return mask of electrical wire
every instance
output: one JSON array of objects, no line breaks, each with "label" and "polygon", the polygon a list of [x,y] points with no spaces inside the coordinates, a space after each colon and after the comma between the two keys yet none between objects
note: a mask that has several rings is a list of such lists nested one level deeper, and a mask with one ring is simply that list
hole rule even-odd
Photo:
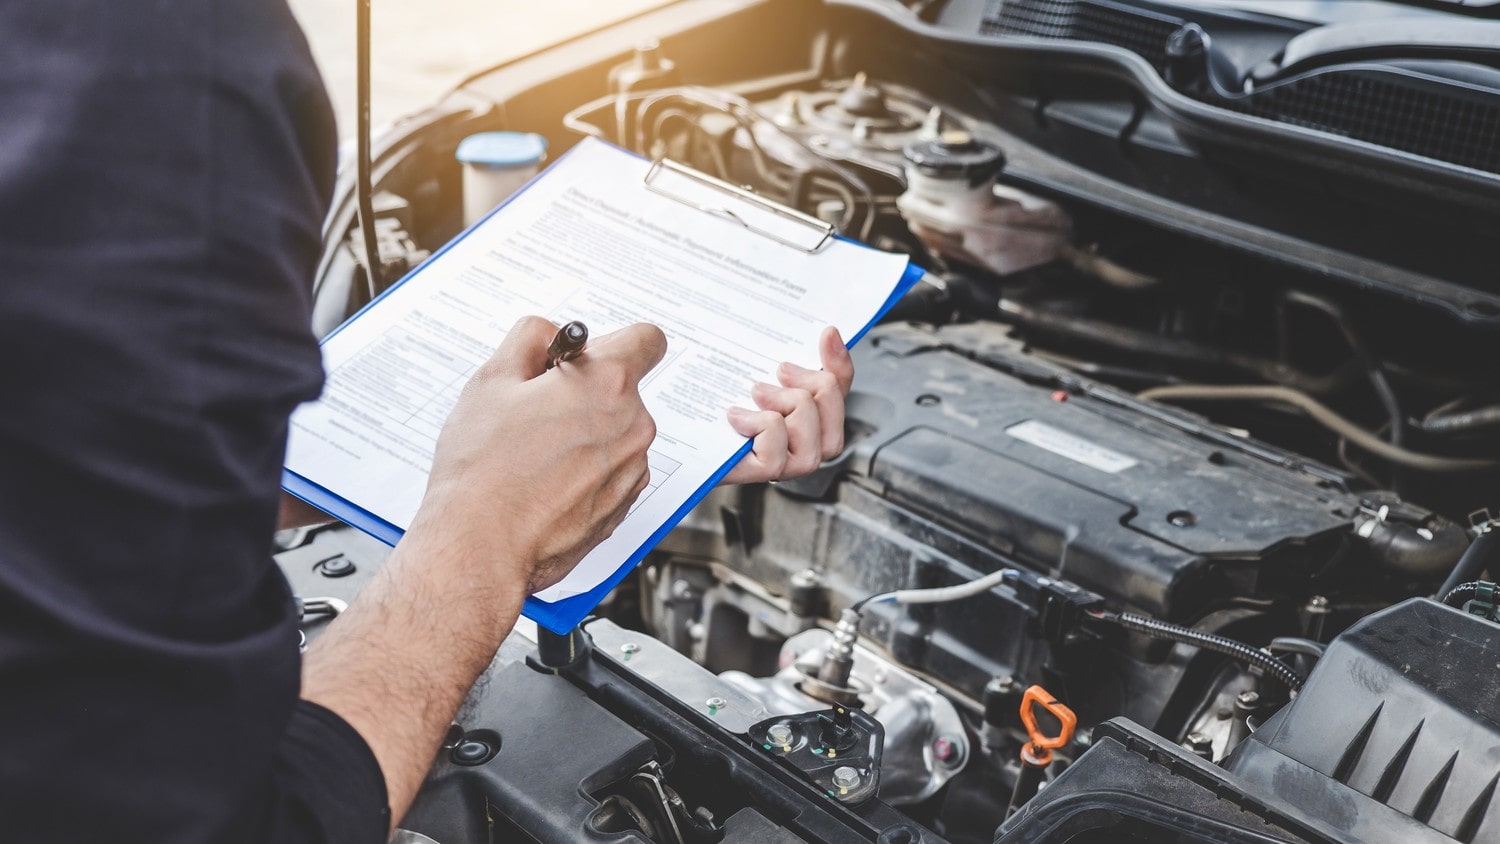
[{"label": "electrical wire", "polygon": [[[664,113],[654,121],[649,120],[652,110],[676,98],[698,107],[725,114],[734,119],[744,133],[757,178],[774,191],[788,191],[789,182],[775,172],[772,161],[756,136],[755,126],[769,127],[784,137],[827,170],[827,174],[812,172],[810,177],[837,196],[844,206],[845,213],[839,227],[841,231],[851,231],[861,205],[866,209],[859,227],[859,238],[869,240],[880,201],[866,182],[853,172],[809,147],[800,139],[756,113],[752,105],[741,97],[717,90],[685,86],[622,94],[607,95],[575,107],[563,117],[563,126],[582,135],[604,138],[609,135],[604,128],[587,120],[585,116],[612,106],[617,110],[635,101],[634,137],[614,139],[641,154],[649,155],[668,116]],[[673,108],[670,113],[686,114],[681,108]],[[716,158],[715,166],[727,170]]]},{"label": "electrical wire", "polygon": [[866,606],[873,603],[922,604],[946,603],[981,594],[1019,576],[1016,570],[1007,568],[999,570],[970,581],[955,586],[899,590],[871,595],[853,604],[850,608],[856,612],[862,612]]},{"label": "electrical wire", "polygon": [[[1297,305],[1319,311],[1334,322],[1355,357],[1363,367],[1379,402],[1389,418],[1389,443],[1400,447],[1404,438],[1404,416],[1399,402],[1382,366],[1354,330],[1342,308],[1335,303],[1317,296],[1300,291],[1292,290],[1284,292],[1282,299],[1283,305]],[[1282,355],[1284,361],[1288,358],[1289,335],[1284,311],[1280,319]]]},{"label": "electrical wire", "polygon": [[1482,584],[1479,580],[1457,585],[1443,594],[1441,602],[1451,607],[1462,608],[1462,604],[1473,598]]},{"label": "electrical wire", "polygon": [[1268,652],[1224,636],[1147,617],[1128,613],[1090,613],[1094,618],[1117,624],[1128,630],[1146,635],[1151,638],[1174,642],[1220,653],[1259,668],[1294,691],[1301,690],[1304,680],[1294,669]]},{"label": "electrical wire", "polygon": [[370,73],[371,29],[370,24],[371,0],[356,0],[357,6],[356,18],[357,112],[356,193],[357,214],[364,248],[367,281],[371,300],[375,298],[383,282],[379,248],[374,225],[370,111],[371,96]]},{"label": "electrical wire", "polygon": [[1441,408],[1430,413],[1414,426],[1426,434],[1442,434],[1463,433],[1488,428],[1500,428],[1500,405],[1493,405],[1460,412],[1452,412],[1459,404],[1455,403],[1445,409]]},{"label": "electrical wire", "polygon": [[[649,148],[644,134],[645,119],[653,108],[667,100],[678,98],[724,113],[735,119],[745,133],[757,175],[780,191],[786,190],[787,182],[777,177],[767,163],[768,157],[755,134],[757,125],[769,129],[802,151],[809,161],[816,161],[861,196],[866,209],[858,237],[867,241],[873,228],[878,200],[874,192],[862,178],[836,161],[815,151],[800,138],[772,122],[762,118],[746,99],[727,92],[691,87],[660,90],[637,108],[637,145],[641,152]],[[846,223],[840,227],[846,230],[851,227],[857,208],[846,204]]]},{"label": "electrical wire", "polygon": [[1389,443],[1347,419],[1307,394],[1287,387],[1266,385],[1176,385],[1148,389],[1139,394],[1140,398],[1172,403],[1200,401],[1209,402],[1239,401],[1280,403],[1296,407],[1316,422],[1333,431],[1369,453],[1394,464],[1428,472],[1441,473],[1485,472],[1500,469],[1500,461],[1483,459],[1445,457],[1421,453]]}]

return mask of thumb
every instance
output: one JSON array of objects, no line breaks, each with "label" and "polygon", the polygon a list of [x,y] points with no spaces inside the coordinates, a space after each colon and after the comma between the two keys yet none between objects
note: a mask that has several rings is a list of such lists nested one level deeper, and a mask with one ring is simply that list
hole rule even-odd
[{"label": "thumb", "polygon": [[489,377],[516,382],[529,380],[545,372],[548,346],[558,330],[558,326],[548,320],[538,316],[526,316],[517,321],[484,367]]}]

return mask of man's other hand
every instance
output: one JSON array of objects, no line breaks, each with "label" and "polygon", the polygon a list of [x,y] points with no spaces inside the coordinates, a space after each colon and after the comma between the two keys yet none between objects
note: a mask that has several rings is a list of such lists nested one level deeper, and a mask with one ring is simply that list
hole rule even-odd
[{"label": "man's other hand", "polygon": [[785,362],[778,369],[779,386],[761,383],[752,388],[752,397],[761,410],[731,408],[728,420],[737,432],[753,440],[752,450],[725,478],[723,483],[749,483],[798,477],[814,471],[823,461],[838,455],[844,447],[844,402],[852,383],[855,367],[838,331],[831,327],[824,330],[818,341],[823,370],[813,371]]},{"label": "man's other hand", "polygon": [[639,396],[639,382],[664,356],[667,339],[655,325],[637,324],[590,341],[582,356],[546,371],[547,348],[559,327],[537,316],[518,321],[494,355],[466,385],[438,440],[427,491],[412,530],[431,529],[497,567],[492,582],[534,592],[559,582],[592,548],[614,531],[649,480],[647,453],[656,429]]}]

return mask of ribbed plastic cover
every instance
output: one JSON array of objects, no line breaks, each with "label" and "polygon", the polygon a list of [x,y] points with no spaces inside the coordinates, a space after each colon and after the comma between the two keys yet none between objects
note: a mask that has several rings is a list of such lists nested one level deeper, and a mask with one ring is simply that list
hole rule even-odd
[{"label": "ribbed plastic cover", "polygon": [[1500,626],[1425,599],[1413,599],[1363,619],[1333,641],[1297,698],[1252,735],[1232,756],[1225,767],[1251,781],[1274,783],[1284,799],[1319,816],[1342,819],[1341,828],[1370,825],[1367,841],[1420,841],[1414,832],[1399,833],[1400,824],[1414,822],[1463,842],[1500,842],[1500,815],[1495,806],[1500,760]]}]

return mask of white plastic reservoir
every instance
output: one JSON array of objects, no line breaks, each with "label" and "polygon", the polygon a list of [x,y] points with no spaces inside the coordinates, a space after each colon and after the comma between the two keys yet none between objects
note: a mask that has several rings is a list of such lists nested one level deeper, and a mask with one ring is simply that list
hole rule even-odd
[{"label": "white plastic reservoir", "polygon": [[546,157],[547,140],[538,134],[514,132],[484,132],[465,137],[458,146],[455,157],[463,164],[464,225],[469,226],[481,219],[538,173]]}]

